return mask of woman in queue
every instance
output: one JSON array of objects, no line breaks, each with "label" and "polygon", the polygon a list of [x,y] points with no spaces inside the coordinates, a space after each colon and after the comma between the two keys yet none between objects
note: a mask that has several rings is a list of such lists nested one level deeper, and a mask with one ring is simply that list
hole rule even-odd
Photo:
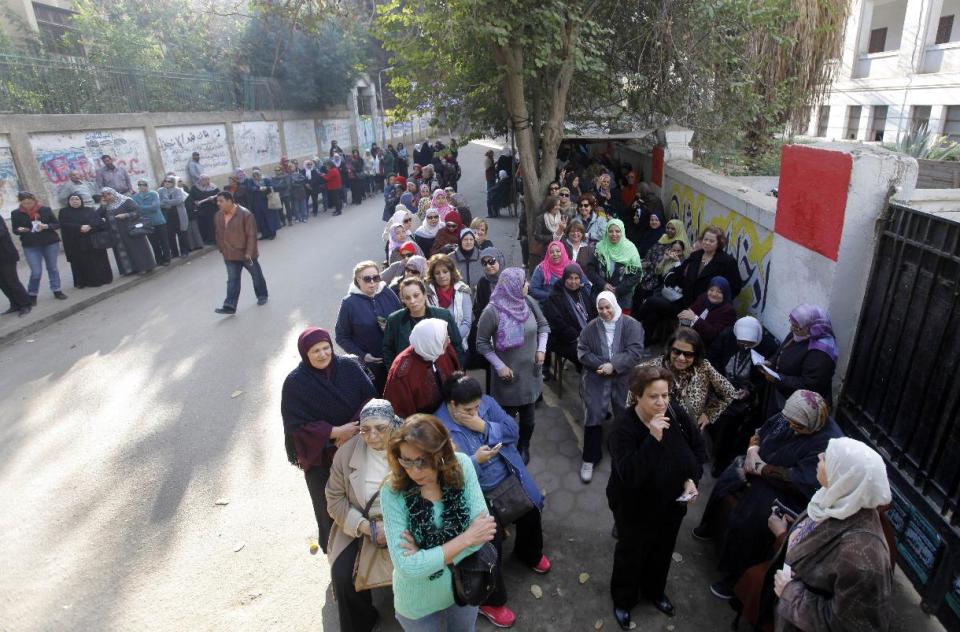
[{"label": "woman in queue", "polygon": [[33,194],[25,191],[18,193],[19,206],[11,214],[11,231],[19,235],[24,254],[30,270],[30,275],[27,289],[32,305],[36,305],[44,265],[46,266],[50,290],[57,299],[67,299],[66,294],[61,291],[61,281],[58,265],[58,259],[60,246],[59,223],[51,208],[41,205]]},{"label": "woman in queue", "polygon": [[455,263],[462,281],[473,291],[476,287],[483,274],[480,256],[481,249],[477,245],[477,238],[472,228],[463,228],[460,232],[458,246],[451,256]]},{"label": "woman in queue", "polygon": [[474,321],[478,321],[480,315],[489,302],[493,290],[496,286],[501,273],[505,268],[505,258],[501,250],[495,247],[490,247],[481,251],[480,261],[484,276],[478,281],[474,303]]},{"label": "woman in queue", "polygon": [[[540,574],[548,572],[551,567],[550,561],[543,553],[543,537],[541,519],[543,496],[523,463],[516,446],[519,436],[517,424],[492,397],[483,394],[482,386],[477,380],[462,372],[457,372],[448,378],[443,385],[443,405],[434,413],[445,425],[458,449],[471,456],[481,486],[498,526],[497,535],[494,541],[498,551],[498,559],[502,561],[503,529],[510,524],[516,525],[513,554],[523,565]],[[507,591],[503,580],[502,563],[498,565],[495,590],[480,609],[480,613],[498,627],[511,627],[517,617],[507,605]],[[518,508],[510,507],[511,516],[500,515],[496,498],[509,486],[519,486],[526,498],[523,514]]]},{"label": "woman in queue", "polygon": [[696,299],[691,306],[678,314],[678,318],[681,324],[692,327],[700,335],[705,346],[709,348],[721,333],[733,326],[737,319],[736,311],[733,305],[729,282],[724,277],[718,276],[711,279],[707,291]]},{"label": "woman in queue", "polygon": [[106,220],[114,239],[113,251],[119,273],[123,276],[134,273],[144,273],[153,269],[156,263],[145,232],[131,233],[140,218],[140,209],[132,199],[108,187],[101,189],[101,206],[100,213]]},{"label": "woman in queue", "polygon": [[96,247],[92,240],[94,233],[105,233],[108,229],[106,222],[93,208],[84,206],[82,197],[78,194],[70,194],[67,199],[67,206],[60,210],[59,218],[65,254],[71,268],[75,288],[98,287],[112,282],[113,276],[106,249]]},{"label": "woman in queue", "polygon": [[424,223],[415,230],[413,238],[424,253],[430,253],[437,235],[441,229],[446,227],[441,223],[439,211],[435,209],[428,209],[425,214]]},{"label": "woman in queue", "polygon": [[395,615],[405,632],[474,632],[479,607],[456,605],[448,566],[458,562],[495,538],[496,522],[489,512],[470,457],[456,451],[451,437],[441,421],[430,415],[413,415],[393,434],[388,445],[389,476],[381,491],[381,501],[388,548],[393,564],[393,590]]},{"label": "woman in queue", "polygon": [[381,275],[382,279],[395,294],[399,297],[400,293],[400,285],[405,279],[412,278],[416,278],[422,280],[426,279],[427,260],[423,256],[415,255],[409,255],[404,251],[400,260],[395,263],[390,265]]},{"label": "woman in queue", "polygon": [[689,503],[696,501],[705,453],[700,435],[687,414],[670,400],[672,373],[663,367],[641,366],[635,368],[630,378],[631,405],[618,419],[608,441],[611,463],[611,472],[606,491],[609,506],[613,514],[617,536],[611,582],[615,618],[621,629],[628,630],[631,626],[630,611],[642,596],[667,616],[673,616],[676,610],[664,590],[677,534]]},{"label": "woman in queue", "polygon": [[381,486],[389,472],[386,450],[392,432],[399,428],[403,420],[396,416],[389,400],[372,399],[360,410],[358,435],[347,440],[334,456],[325,492],[327,507],[333,522],[328,549],[331,582],[336,598],[341,632],[372,632],[380,617],[372,602],[371,588],[388,586],[392,581],[393,567],[386,549],[386,536],[379,497]]},{"label": "woman in queue", "polygon": [[405,309],[396,311],[387,318],[384,334],[383,358],[388,371],[399,354],[409,346],[409,337],[414,325],[427,318],[439,319],[446,322],[451,343],[457,352],[462,366],[464,360],[462,339],[452,315],[447,309],[428,305],[426,284],[419,277],[402,280],[400,287],[400,299]]},{"label": "woman in queue", "polygon": [[[433,256],[429,261],[426,275],[427,281],[427,301],[430,306],[443,308],[449,311],[456,323],[462,339],[465,343],[469,340],[469,336],[474,319],[472,296],[471,291],[467,284],[463,282],[458,268],[450,257],[446,255],[439,254]],[[469,349],[463,348],[464,353]]]},{"label": "woman in queue", "polygon": [[449,254],[459,247],[460,236],[463,228],[460,216],[458,212],[454,210],[444,215],[440,214],[441,220],[444,224],[443,229],[438,231],[430,250],[430,255],[439,254]]},{"label": "woman in queue", "polygon": [[286,377],[282,388],[281,405],[286,450],[289,462],[303,470],[319,531],[319,546],[326,552],[332,524],[327,507],[325,490],[336,449],[358,432],[357,416],[362,407],[376,395],[376,389],[356,357],[336,354],[333,349],[331,336],[325,329],[308,327],[298,336],[297,347],[302,362]]},{"label": "woman in queue", "polygon": [[520,431],[518,448],[525,464],[529,461],[529,449],[535,423],[535,404],[543,389],[543,367],[550,328],[536,301],[527,296],[528,286],[522,268],[508,268],[502,272],[487,307],[483,310],[478,323],[477,350],[489,362],[497,377],[492,384],[491,394],[511,416],[518,415]]},{"label": "woman in queue", "polygon": [[561,278],[566,267],[572,263],[566,250],[560,241],[551,241],[547,246],[545,258],[535,267],[530,280],[530,295],[543,306],[549,297],[552,290],[557,281]]},{"label": "woman in queue", "polygon": [[596,245],[595,252],[594,274],[604,283],[600,288],[614,293],[621,308],[628,316],[632,308],[633,297],[636,287],[642,279],[642,261],[636,248],[626,237],[622,220],[612,219],[607,223],[605,237]]},{"label": "woman in queue", "polygon": [[446,321],[434,318],[427,318],[415,324],[409,336],[409,346],[400,353],[390,367],[383,396],[392,402],[398,415],[405,417],[417,413],[433,413],[442,401],[441,387],[445,379],[461,368],[457,353],[451,344]]},{"label": "woman in queue", "polygon": [[335,328],[336,343],[346,352],[357,356],[372,376],[377,393],[382,393],[389,367],[385,365],[382,355],[384,332],[387,318],[402,307],[397,295],[390,291],[382,280],[377,263],[369,260],[358,263],[354,269],[352,282],[348,289],[348,294],[342,299]]},{"label": "woman in queue", "polygon": [[149,182],[143,178],[137,181],[138,192],[131,197],[139,206],[141,213],[141,219],[153,229],[147,236],[153,251],[156,262],[162,266],[169,266],[172,258],[170,243],[166,223],[166,219],[161,208],[160,198],[157,192],[149,188]]},{"label": "woman in queue", "polygon": [[573,362],[580,372],[581,366],[577,351],[579,338],[583,329],[596,317],[596,309],[590,293],[583,281],[585,274],[577,264],[572,263],[565,267],[560,281],[554,285],[551,293],[544,305],[543,311],[551,329],[548,344],[548,350],[557,353],[565,359]]},{"label": "woman in queue", "polygon": [[580,478],[583,483],[591,483],[594,466],[602,459],[602,421],[611,412],[617,419],[624,413],[632,369],[641,361],[644,349],[644,333],[641,325],[629,316],[624,316],[612,292],[604,291],[599,293],[596,302],[597,317],[588,323],[580,334],[577,346],[578,359],[584,368],[581,379],[580,395],[584,405],[584,431],[582,461],[580,469]]}]

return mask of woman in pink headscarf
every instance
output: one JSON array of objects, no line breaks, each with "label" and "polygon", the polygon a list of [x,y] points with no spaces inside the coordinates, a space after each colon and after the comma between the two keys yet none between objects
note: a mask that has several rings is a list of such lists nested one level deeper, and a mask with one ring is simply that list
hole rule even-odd
[{"label": "woman in pink headscarf", "polygon": [[442,189],[438,189],[432,193],[432,201],[429,207],[435,209],[440,213],[441,221],[446,221],[446,217],[449,213],[457,211],[454,207],[449,204],[447,193]]},{"label": "woman in pink headscarf", "polygon": [[[562,242],[555,240],[549,243],[546,250],[544,259],[536,266],[530,280],[530,295],[534,298],[543,306],[548,298],[554,284],[563,276],[564,270],[572,262]],[[590,286],[589,281],[585,281],[589,292]],[[586,279],[586,275],[581,274],[581,279]]]}]

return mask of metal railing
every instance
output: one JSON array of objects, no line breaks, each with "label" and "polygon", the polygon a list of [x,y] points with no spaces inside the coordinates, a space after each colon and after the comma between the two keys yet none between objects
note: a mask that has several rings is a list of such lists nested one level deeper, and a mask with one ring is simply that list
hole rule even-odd
[{"label": "metal railing", "polygon": [[95,66],[81,59],[0,55],[0,112],[24,114],[113,113],[280,109],[279,94],[275,81],[261,77],[190,74],[111,67]]}]

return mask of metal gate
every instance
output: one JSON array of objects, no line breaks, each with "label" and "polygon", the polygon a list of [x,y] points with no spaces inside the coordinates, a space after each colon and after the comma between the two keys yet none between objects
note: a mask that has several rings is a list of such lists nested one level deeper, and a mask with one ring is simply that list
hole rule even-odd
[{"label": "metal gate", "polygon": [[960,411],[960,223],[909,208],[891,205],[883,222],[846,379],[836,414],[846,432],[875,446],[887,459],[894,491],[894,506],[888,514],[897,532],[898,561],[921,595],[923,609],[936,615],[949,629],[960,630]]}]

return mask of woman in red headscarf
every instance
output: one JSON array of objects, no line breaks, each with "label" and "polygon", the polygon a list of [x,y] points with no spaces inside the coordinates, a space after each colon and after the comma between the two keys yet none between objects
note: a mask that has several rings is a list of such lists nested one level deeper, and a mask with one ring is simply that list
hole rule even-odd
[{"label": "woman in red headscarf", "polygon": [[460,233],[463,228],[462,222],[459,213],[455,211],[450,211],[442,221],[444,221],[444,228],[438,232],[431,248],[431,256],[435,254],[448,254],[454,251],[459,245]]}]

